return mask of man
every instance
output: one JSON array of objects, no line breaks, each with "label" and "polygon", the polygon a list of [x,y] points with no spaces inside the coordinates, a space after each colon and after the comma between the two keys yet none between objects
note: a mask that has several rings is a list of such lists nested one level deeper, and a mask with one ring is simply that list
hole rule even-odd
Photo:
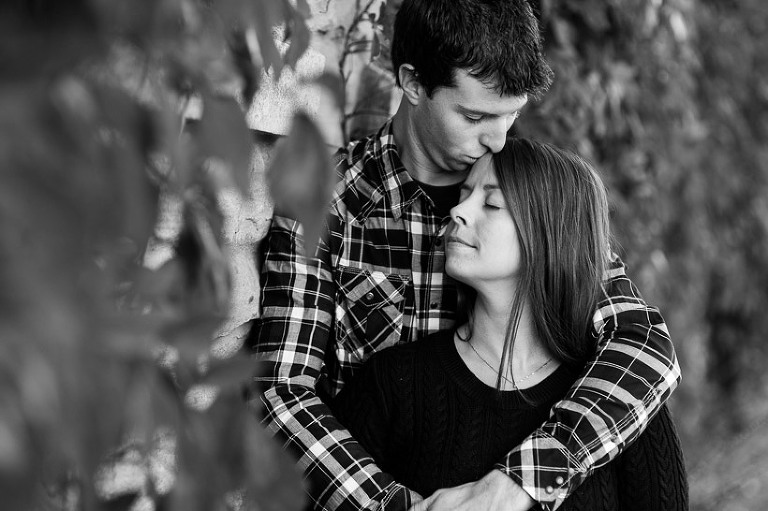
[{"label": "man", "polygon": [[551,419],[503,459],[481,481],[441,491],[424,500],[382,472],[325,406],[370,354],[393,344],[415,341],[432,332],[454,326],[457,290],[443,273],[444,256],[441,233],[448,222],[448,210],[458,202],[459,188],[473,162],[488,152],[502,149],[507,132],[530,97],[545,91],[551,82],[551,71],[543,59],[537,22],[526,0],[405,0],[395,20],[392,56],[403,98],[396,115],[373,136],[350,144],[338,166],[339,180],[330,209],[327,228],[313,258],[304,258],[302,233],[298,222],[276,213],[264,243],[262,304],[264,313],[252,340],[268,371],[259,379],[265,389],[266,425],[295,453],[310,484],[310,495],[318,509],[459,509],[524,510],[537,503],[546,509],[554,509],[597,467],[603,465],[636,438],[679,382],[679,368],[662,317],[643,302],[619,263],[607,276],[607,296],[595,314],[595,335],[600,336],[600,351],[564,401],[553,407]]}]

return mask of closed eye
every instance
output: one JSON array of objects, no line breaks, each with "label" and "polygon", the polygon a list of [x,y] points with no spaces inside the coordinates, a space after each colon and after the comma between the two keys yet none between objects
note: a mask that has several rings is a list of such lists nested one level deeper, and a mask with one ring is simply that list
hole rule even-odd
[{"label": "closed eye", "polygon": [[465,117],[468,121],[469,122],[473,124],[477,124],[481,122],[484,118],[483,116],[475,116],[465,115]]}]

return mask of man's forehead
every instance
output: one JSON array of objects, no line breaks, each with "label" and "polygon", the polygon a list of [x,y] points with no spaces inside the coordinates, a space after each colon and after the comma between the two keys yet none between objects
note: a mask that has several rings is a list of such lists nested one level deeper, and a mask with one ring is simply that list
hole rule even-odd
[{"label": "man's forehead", "polygon": [[445,91],[452,99],[457,108],[490,114],[503,115],[516,112],[523,108],[529,97],[525,94],[519,96],[499,94],[498,89],[470,75],[466,71],[458,70],[455,75],[455,86]]}]

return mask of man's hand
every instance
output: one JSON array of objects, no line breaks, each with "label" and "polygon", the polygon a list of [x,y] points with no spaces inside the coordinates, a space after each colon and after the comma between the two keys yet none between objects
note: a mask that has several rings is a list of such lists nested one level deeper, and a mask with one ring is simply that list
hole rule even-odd
[{"label": "man's hand", "polygon": [[409,511],[473,511],[477,510],[500,511],[527,511],[535,504],[534,500],[508,476],[498,470],[493,470],[478,481],[451,488],[438,490],[428,498],[414,505]]}]

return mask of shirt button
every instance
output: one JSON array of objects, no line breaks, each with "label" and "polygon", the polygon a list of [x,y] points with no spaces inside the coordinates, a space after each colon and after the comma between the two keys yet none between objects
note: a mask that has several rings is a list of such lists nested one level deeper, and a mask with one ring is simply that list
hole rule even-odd
[{"label": "shirt button", "polygon": [[373,300],[374,296],[373,292],[368,292],[365,296],[366,300],[370,301]]},{"label": "shirt button", "polygon": [[437,309],[439,307],[439,303],[437,302],[434,302],[430,303],[430,308],[435,309]]},{"label": "shirt button", "polygon": [[443,239],[442,237],[438,237],[435,242],[435,246],[437,247],[441,247],[443,243]]},{"label": "shirt button", "polygon": [[554,488],[551,486],[547,486],[545,489],[546,493],[551,494],[554,492]]},{"label": "shirt button", "polygon": [[564,478],[561,476],[557,476],[555,480],[556,484],[561,485],[564,483]]}]

